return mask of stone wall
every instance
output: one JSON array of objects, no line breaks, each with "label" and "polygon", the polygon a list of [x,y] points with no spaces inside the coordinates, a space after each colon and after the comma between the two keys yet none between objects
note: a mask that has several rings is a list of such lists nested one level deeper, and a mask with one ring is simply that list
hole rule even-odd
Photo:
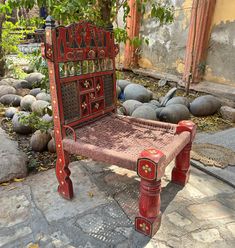
[{"label": "stone wall", "polygon": [[205,75],[205,80],[215,82],[223,83],[235,86],[235,1],[221,0],[217,0],[216,5],[213,21],[211,29],[211,36],[209,44],[208,53],[206,64],[207,64],[207,69]]},{"label": "stone wall", "polygon": [[[153,69],[160,73],[167,73],[176,75],[180,77],[184,70],[184,61],[192,8],[193,0],[170,0],[175,7],[175,19],[172,24],[161,26],[155,21],[145,16],[141,27],[141,35],[144,37],[149,39],[149,45],[143,45],[139,64],[141,68]],[[215,11],[212,22],[207,58],[205,62],[206,66],[206,70],[204,80],[214,82],[223,83],[230,85],[235,86],[235,21],[235,1],[223,0],[217,0]],[[121,59],[123,59],[123,48],[121,54]]]},{"label": "stone wall", "polygon": [[141,35],[144,37],[149,39],[149,46],[145,45],[142,48],[142,53],[139,65],[144,68],[148,68],[155,69],[159,72],[165,72],[173,74],[181,74],[184,69],[184,59],[189,26],[191,13],[192,0],[170,0],[175,7],[175,19],[173,23],[169,25],[160,26],[159,24],[152,19],[144,18],[143,23],[141,29]]}]

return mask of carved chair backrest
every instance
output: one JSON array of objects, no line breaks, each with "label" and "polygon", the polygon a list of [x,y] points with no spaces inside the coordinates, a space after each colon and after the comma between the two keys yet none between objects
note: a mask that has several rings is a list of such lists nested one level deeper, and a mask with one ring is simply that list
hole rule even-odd
[{"label": "carved chair backrest", "polygon": [[49,72],[50,83],[50,87],[52,98],[52,104],[54,115],[54,119],[59,118],[61,125],[66,125],[72,127],[89,120],[107,113],[115,111],[116,105],[116,90],[115,67],[115,57],[118,52],[118,47],[114,42],[114,36],[113,32],[84,21],[66,26],[55,26],[54,20],[49,16],[46,21],[46,35],[45,42],[42,48],[43,56],[47,59]]}]

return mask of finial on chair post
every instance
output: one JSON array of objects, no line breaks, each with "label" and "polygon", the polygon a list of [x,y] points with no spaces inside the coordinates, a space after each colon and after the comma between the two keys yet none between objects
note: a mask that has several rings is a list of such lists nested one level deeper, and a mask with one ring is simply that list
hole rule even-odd
[{"label": "finial on chair post", "polygon": [[46,28],[54,28],[55,26],[55,21],[52,16],[48,16],[46,19]]},{"label": "finial on chair post", "polygon": [[112,32],[113,32],[113,24],[110,22],[111,23],[107,24],[106,29],[107,31]]}]

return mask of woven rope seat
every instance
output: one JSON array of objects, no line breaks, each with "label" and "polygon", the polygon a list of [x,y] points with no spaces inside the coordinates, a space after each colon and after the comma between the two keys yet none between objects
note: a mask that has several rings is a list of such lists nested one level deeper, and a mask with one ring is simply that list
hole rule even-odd
[{"label": "woven rope seat", "polygon": [[163,152],[166,156],[166,158],[162,164],[168,164],[187,144],[190,140],[190,132],[184,132],[180,134],[176,134],[176,129],[177,125],[159,122],[133,118],[123,117],[117,115],[111,114],[82,126],[75,129],[77,141],[74,141],[71,135],[63,140],[64,148],[67,151],[72,154],[79,154],[96,160],[118,165],[135,171],[138,157],[143,150],[150,148],[154,148]]}]

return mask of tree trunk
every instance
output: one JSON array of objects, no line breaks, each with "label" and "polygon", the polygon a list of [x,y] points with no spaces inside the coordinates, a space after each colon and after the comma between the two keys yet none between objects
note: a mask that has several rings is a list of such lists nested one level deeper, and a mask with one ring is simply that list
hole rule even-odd
[{"label": "tree trunk", "polygon": [[102,20],[104,21],[105,25],[109,25],[111,22],[111,15],[112,5],[112,1],[110,0],[98,0],[97,2],[100,9],[100,12]]},{"label": "tree trunk", "polygon": [[[0,14],[0,77],[3,77],[5,74],[5,59],[4,54],[1,43],[2,43],[2,26],[5,19],[5,14],[1,13]],[[5,0],[0,0],[0,3],[3,4],[5,3]]]}]

